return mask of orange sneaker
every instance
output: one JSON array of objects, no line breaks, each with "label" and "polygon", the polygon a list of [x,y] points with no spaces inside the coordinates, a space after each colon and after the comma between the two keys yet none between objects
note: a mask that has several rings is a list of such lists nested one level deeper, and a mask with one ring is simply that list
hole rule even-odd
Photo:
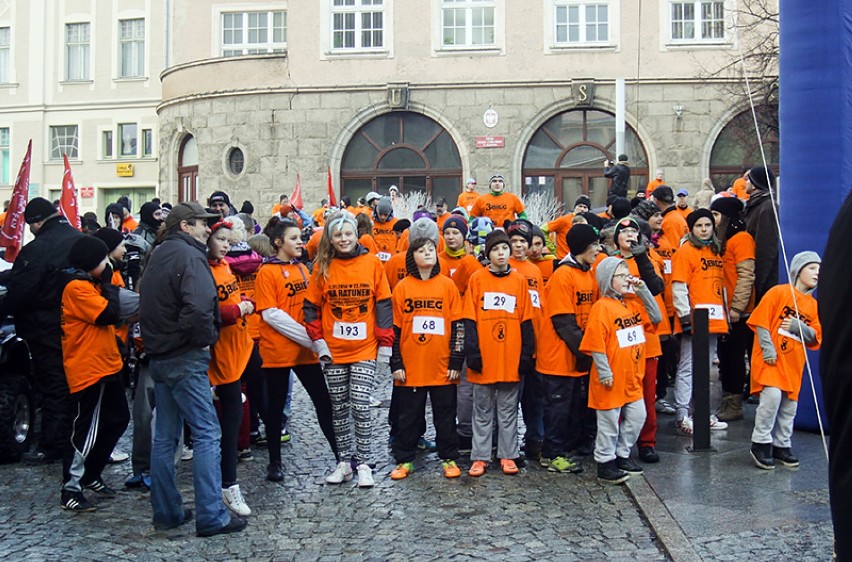
[{"label": "orange sneaker", "polygon": [[442,462],[445,478],[456,478],[461,475],[461,471],[457,464],[454,460],[446,460]]},{"label": "orange sneaker", "polygon": [[470,476],[475,477],[479,477],[485,474],[488,463],[484,461],[478,460],[474,461],[471,467],[468,472]]},{"label": "orange sneaker", "polygon": [[412,463],[399,463],[396,467],[391,473],[392,480],[400,480],[405,478],[413,472],[413,467]]},{"label": "orange sneaker", "polygon": [[510,459],[501,459],[502,472],[507,475],[515,475],[519,473],[519,470],[514,460]]}]

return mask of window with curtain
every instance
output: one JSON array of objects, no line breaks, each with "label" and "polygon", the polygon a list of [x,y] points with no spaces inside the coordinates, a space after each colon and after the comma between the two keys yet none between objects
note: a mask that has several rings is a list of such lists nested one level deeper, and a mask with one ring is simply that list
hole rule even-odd
[{"label": "window with curtain", "polygon": [[134,122],[129,124],[119,124],[118,127],[119,153],[119,157],[124,158],[131,158],[137,156],[137,126]]},{"label": "window with curtain", "polygon": [[123,78],[132,77],[141,77],[145,75],[144,59],[145,41],[145,19],[128,19],[126,20],[119,20],[119,77]]},{"label": "window with curtain", "polygon": [[66,24],[65,31],[65,37],[66,67],[65,79],[69,81],[90,79],[90,23],[75,23],[73,24]]}]

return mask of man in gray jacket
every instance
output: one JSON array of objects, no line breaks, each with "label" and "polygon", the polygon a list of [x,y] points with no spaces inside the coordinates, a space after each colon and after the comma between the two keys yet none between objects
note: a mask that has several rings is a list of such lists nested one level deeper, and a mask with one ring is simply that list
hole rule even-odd
[{"label": "man in gray jacket", "polygon": [[193,202],[175,205],[165,222],[167,233],[165,240],[152,252],[140,285],[141,298],[140,311],[141,330],[146,352],[150,359],[150,373],[155,385],[156,425],[151,458],[151,497],[154,527],[160,530],[174,528],[190,520],[193,512],[184,508],[175,480],[174,455],[184,420],[189,425],[194,441],[193,475],[197,515],[196,528],[198,537],[241,531],[246,525],[246,520],[229,514],[223,503],[221,493],[220,444],[221,432],[213,405],[207,372],[210,359],[210,347],[217,341],[220,322],[216,286],[206,258],[206,242],[211,232],[206,220],[220,216],[206,212],[200,204]]}]

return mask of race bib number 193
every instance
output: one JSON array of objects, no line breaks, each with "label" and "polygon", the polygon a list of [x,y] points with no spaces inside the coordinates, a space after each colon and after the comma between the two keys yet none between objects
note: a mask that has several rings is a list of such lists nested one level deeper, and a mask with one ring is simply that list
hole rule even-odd
[{"label": "race bib number 193", "polygon": [[360,322],[350,323],[348,322],[334,322],[333,333],[335,338],[343,340],[357,341],[366,339],[367,337],[366,322]]}]

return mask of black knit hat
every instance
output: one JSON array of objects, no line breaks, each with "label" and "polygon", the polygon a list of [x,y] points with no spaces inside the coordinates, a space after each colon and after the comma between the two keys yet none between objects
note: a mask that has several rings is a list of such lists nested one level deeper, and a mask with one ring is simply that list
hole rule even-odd
[{"label": "black knit hat", "polygon": [[57,210],[50,201],[41,197],[35,197],[26,206],[24,213],[25,222],[28,224],[32,224],[43,220],[49,216],[57,213]]},{"label": "black knit hat", "polygon": [[[775,176],[771,169],[768,169],[762,166],[757,166],[750,169],[747,175],[747,179],[757,188],[764,191],[775,187]],[[767,176],[769,180],[769,184],[767,186]]]},{"label": "black knit hat", "polygon": [[158,228],[163,221],[162,219],[159,220],[154,218],[154,214],[156,211],[161,209],[160,205],[154,202],[147,202],[140,208],[140,222],[148,225],[154,228]]},{"label": "black knit hat", "polygon": [[574,205],[575,209],[577,205],[584,205],[588,208],[586,209],[591,209],[591,202],[589,197],[585,195],[581,195],[576,198]]},{"label": "black knit hat", "polygon": [[701,208],[696,210],[691,213],[686,217],[686,221],[690,231],[691,232],[697,221],[702,217],[707,218],[710,220],[715,230],[715,221],[711,211],[708,209]]},{"label": "black knit hat", "polygon": [[533,233],[532,231],[533,225],[529,220],[523,219],[517,219],[510,222],[506,229],[506,234],[509,236],[510,240],[512,236],[521,236],[531,246]]},{"label": "black knit hat", "polygon": [[665,203],[674,203],[674,194],[670,186],[665,185],[661,185],[654,189],[651,195],[658,201]]},{"label": "black knit hat", "polygon": [[108,247],[101,239],[90,236],[83,236],[71,246],[68,257],[69,263],[72,267],[88,272],[96,268],[109,253]]},{"label": "black knit hat", "polygon": [[611,207],[613,217],[618,219],[626,216],[630,213],[631,209],[630,202],[627,198],[623,197],[617,197],[612,203]]},{"label": "black knit hat", "polygon": [[485,237],[485,256],[490,259],[491,250],[498,244],[505,244],[511,248],[510,240],[505,231],[497,229],[491,232]]},{"label": "black knit hat", "polygon": [[718,197],[712,201],[710,207],[711,211],[716,211],[729,218],[735,218],[739,217],[744,209],[744,205],[740,199],[736,197]]},{"label": "black knit hat", "polygon": [[566,239],[570,253],[575,256],[583,253],[590,245],[599,241],[599,234],[590,224],[576,224],[567,232]]},{"label": "black knit hat", "polygon": [[[109,225],[110,221],[109,218],[110,214],[114,214],[121,218],[119,220],[123,220],[125,208],[121,205],[117,203],[111,203],[106,207],[105,214],[105,224]],[[116,227],[120,228],[122,223],[119,223]]]},{"label": "black knit hat", "polygon": [[613,238],[617,243],[618,236],[623,229],[627,228],[633,228],[637,231],[637,235],[640,228],[639,223],[633,218],[629,217],[625,217],[616,222]]},{"label": "black knit hat", "polygon": [[99,239],[105,243],[109,252],[111,252],[121,244],[124,240],[123,234],[117,230],[112,228],[101,228],[93,234],[94,237]]},{"label": "black knit hat", "polygon": [[125,208],[128,212],[132,212],[132,205],[130,200],[128,196],[124,195],[122,196],[115,202]]},{"label": "black knit hat", "polygon": [[229,208],[231,204],[229,197],[225,192],[221,191],[216,191],[211,194],[208,200],[208,206],[212,206],[213,202],[224,202]]}]

